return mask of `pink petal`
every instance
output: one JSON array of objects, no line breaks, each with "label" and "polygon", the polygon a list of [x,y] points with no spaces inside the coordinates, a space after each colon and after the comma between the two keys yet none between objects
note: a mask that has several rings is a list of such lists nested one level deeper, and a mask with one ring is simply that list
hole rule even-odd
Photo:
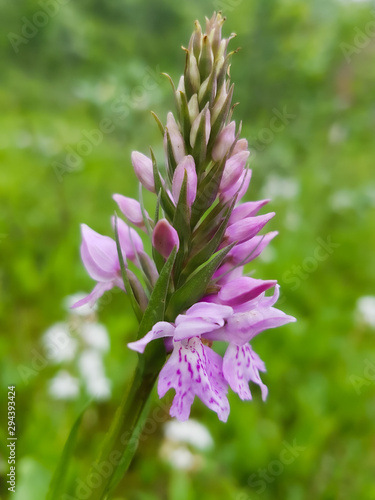
[{"label": "pink petal", "polygon": [[151,331],[146,334],[143,338],[133,342],[127,344],[129,348],[140,353],[143,353],[147,344],[153,340],[160,338],[168,337],[172,337],[174,333],[175,327],[170,323],[162,321],[164,322],[159,322],[154,325]]},{"label": "pink petal", "polygon": [[118,258],[117,250],[115,241],[109,237],[100,235],[85,224],[81,224],[81,229],[82,233],[81,258],[88,273],[95,281],[109,281],[115,278],[120,268]]},{"label": "pink petal", "polygon": [[224,170],[222,179],[220,185],[220,191],[223,192],[227,191],[233,188],[237,183],[243,173],[248,158],[250,153],[248,151],[244,151],[230,157],[226,162]]},{"label": "pink petal", "polygon": [[265,199],[267,200],[263,200],[251,202],[246,202],[235,207],[230,217],[229,222],[230,225],[235,223],[248,217],[254,216],[263,206],[267,204],[271,200]]},{"label": "pink petal", "polygon": [[[144,249],[142,240],[138,234],[134,229],[129,227],[121,218],[117,218],[117,226],[120,245],[125,257],[132,261],[136,261],[136,254],[144,251]],[[112,225],[115,229],[115,218],[113,215],[112,220]]]},{"label": "pink petal", "polygon": [[239,243],[250,239],[254,237],[266,224],[275,214],[274,212],[267,214],[253,217],[249,217],[234,223],[228,227],[225,233],[227,237],[229,242],[233,242],[237,241]]},{"label": "pink petal", "polygon": [[92,307],[95,303],[105,292],[109,290],[115,286],[114,284],[110,282],[105,282],[107,283],[97,283],[91,293],[71,306],[71,310],[82,306],[88,304]]},{"label": "pink petal", "polygon": [[277,231],[267,233],[266,235],[259,235],[255,236],[249,240],[237,245],[230,251],[228,255],[232,260],[235,265],[241,263],[246,264],[253,260],[261,254],[264,249],[269,243],[278,233]]},{"label": "pink petal", "polygon": [[276,285],[276,280],[270,280],[266,281],[249,277],[242,277],[224,284],[218,294],[220,300],[227,305],[234,306],[250,301],[268,289]]},{"label": "pink petal", "polygon": [[185,174],[185,170],[187,174],[187,202],[191,207],[196,197],[197,189],[197,176],[195,168],[195,163],[193,157],[190,155],[183,158],[178,165],[174,173],[172,184],[172,191],[175,202],[177,205],[179,198],[181,189]]},{"label": "pink petal", "polygon": [[152,245],[163,257],[167,259],[176,246],[177,252],[180,244],[178,234],[174,227],[165,219],[159,220],[154,229],[152,235]]},{"label": "pink petal", "polygon": [[[144,222],[140,203],[132,198],[127,197],[119,194],[114,194],[112,197],[118,205],[121,211],[130,222],[139,228],[144,229]],[[149,214],[145,211],[146,218],[150,219]]]},{"label": "pink petal", "polygon": [[135,151],[131,155],[131,159],[134,170],[137,177],[143,186],[148,190],[155,193],[155,188],[153,171],[153,167],[151,159],[139,152]]},{"label": "pink petal", "polygon": [[231,123],[222,129],[215,141],[212,153],[212,157],[215,162],[221,161],[225,156],[232,145],[235,139],[235,131],[236,125],[233,120]]}]

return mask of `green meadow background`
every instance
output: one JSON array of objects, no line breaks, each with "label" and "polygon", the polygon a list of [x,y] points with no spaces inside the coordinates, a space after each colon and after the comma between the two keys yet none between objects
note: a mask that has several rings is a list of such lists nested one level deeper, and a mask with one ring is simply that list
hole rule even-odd
[{"label": "green meadow background", "polygon": [[[227,424],[219,422],[216,415],[195,400],[191,416],[207,426],[214,439],[214,447],[203,453],[202,465],[196,471],[178,471],[159,457],[166,413],[142,439],[127,478],[120,483],[113,498],[117,500],[196,499],[271,500],[373,500],[375,496],[375,330],[357,312],[357,300],[364,295],[375,295],[375,140],[375,7],[369,2],[322,0],[231,0],[215,1],[133,0],[49,1],[49,15],[40,15],[47,2],[22,1],[1,3],[0,145],[0,315],[1,391],[0,496],[7,499],[6,386],[16,385],[17,429],[17,491],[8,495],[14,500],[43,500],[70,428],[89,397],[68,402],[52,400],[46,388],[59,366],[36,364],[35,353],[43,353],[41,338],[47,327],[67,317],[62,305],[65,297],[79,291],[90,291],[93,286],[79,259],[80,223],[85,223],[100,233],[111,235],[110,218],[116,206],[110,196],[115,192],[137,197],[138,189],[130,161],[131,150],[147,153],[150,144],[161,157],[163,141],[149,110],[154,110],[163,121],[174,104],[169,82],[159,74],[167,71],[176,82],[184,68],[184,55],[179,46],[187,44],[195,21],[221,8],[228,19],[223,33],[237,32],[232,48],[242,47],[232,60],[231,76],[235,84],[236,120],[241,121],[252,152],[253,176],[247,199],[273,198],[268,207],[277,214],[268,227],[280,233],[267,251],[253,263],[254,277],[279,280],[282,291],[279,307],[299,320],[295,323],[260,335],[252,344],[268,367],[263,379],[270,389],[266,404],[254,386],[252,402],[243,402],[230,393],[231,413]],[[119,293],[102,298],[98,318],[108,329],[112,346],[105,357],[105,368],[113,386],[111,399],[91,404],[84,416],[68,481],[71,496],[79,478],[83,482],[135,368],[136,355],[125,346],[135,335],[137,325],[124,295]],[[294,453],[284,460],[287,447],[294,447]],[[146,195],[146,205],[152,207],[152,197]],[[153,407],[160,405],[155,393]]]}]

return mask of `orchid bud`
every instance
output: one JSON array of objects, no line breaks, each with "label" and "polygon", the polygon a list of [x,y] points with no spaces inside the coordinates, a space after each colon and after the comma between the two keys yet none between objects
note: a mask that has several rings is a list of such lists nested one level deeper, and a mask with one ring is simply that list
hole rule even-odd
[{"label": "orchid bud", "polygon": [[251,178],[251,170],[247,169],[243,171],[243,172],[237,182],[225,191],[220,193],[221,200],[224,202],[228,202],[236,196],[238,202],[242,198],[247,191]]},{"label": "orchid bud", "polygon": [[206,145],[207,145],[209,140],[211,127],[210,118],[210,112],[207,106],[197,117],[194,121],[191,128],[190,137],[190,144],[192,148],[194,148],[196,140],[198,130],[203,119],[205,122],[205,135]]},{"label": "orchid bud", "polygon": [[248,149],[248,141],[245,139],[242,139],[238,140],[233,150],[232,155],[234,155],[242,151],[247,151]]},{"label": "orchid bud", "polygon": [[261,208],[267,204],[270,200],[266,199],[266,200],[255,201],[251,202],[247,202],[237,206],[233,210],[229,220],[229,225],[230,225],[245,218],[254,216]]},{"label": "orchid bud", "polygon": [[193,94],[193,95],[189,101],[188,106],[188,110],[189,112],[190,124],[191,122],[192,124],[199,114],[199,109],[198,98],[197,94]]},{"label": "orchid bud", "polygon": [[155,249],[166,259],[168,258],[174,248],[179,249],[179,239],[177,231],[170,224],[166,219],[161,219],[155,226],[152,235],[152,244]]},{"label": "orchid bud", "polygon": [[[167,116],[167,128],[171,142],[173,153],[174,158],[177,164],[182,160],[185,155],[185,149],[184,140],[181,133],[178,125],[173,115],[170,111]],[[165,134],[164,143],[165,149],[167,152],[167,138]]]},{"label": "orchid bud", "polygon": [[225,156],[235,140],[235,131],[236,125],[233,120],[231,123],[222,129],[222,130],[216,138],[212,153],[212,157],[214,161],[221,161]]},{"label": "orchid bud", "polygon": [[278,233],[277,231],[267,233],[266,235],[257,235],[250,239],[242,243],[238,244],[230,251],[228,255],[233,263],[237,265],[240,264],[246,264],[253,260],[257,257],[262,253],[264,249],[269,243]]},{"label": "orchid bud", "polygon": [[235,223],[227,227],[225,235],[230,243],[235,242],[240,243],[254,237],[265,225],[275,214],[274,212],[271,213],[254,217],[249,217]]},{"label": "orchid bud", "polygon": [[176,169],[173,177],[172,186],[172,193],[176,204],[177,204],[180,196],[180,193],[186,171],[187,177],[187,202],[190,207],[193,203],[196,197],[197,189],[197,176],[195,166],[194,158],[190,155],[184,158],[178,165]]},{"label": "orchid bud", "polygon": [[[136,257],[138,252],[143,252],[144,249],[142,240],[138,234],[134,229],[129,227],[121,218],[117,218],[117,229],[121,248],[125,253],[127,258],[132,261],[136,261]],[[112,225],[114,229],[116,224],[116,219],[113,215],[112,220]]]},{"label": "orchid bud", "polygon": [[117,250],[115,241],[110,237],[101,235],[85,224],[81,224],[81,229],[82,235],[81,254],[82,260],[89,275],[96,281],[107,281],[115,278],[120,268]]},{"label": "orchid bud", "polygon": [[196,57],[190,52],[192,51],[187,50],[187,59],[185,73],[184,78],[185,76],[185,84],[187,92],[189,96],[193,94],[198,92],[199,90],[201,79],[197,61]]},{"label": "orchid bud", "polygon": [[[145,229],[145,225],[143,217],[142,210],[140,203],[136,200],[119,194],[114,194],[112,197],[119,207],[121,211],[130,222],[141,229]],[[150,220],[150,218],[146,210],[144,213],[145,217]]]},{"label": "orchid bud", "polygon": [[155,192],[155,188],[153,171],[153,167],[151,159],[139,152],[133,151],[131,155],[132,164],[136,175],[139,180],[144,187],[151,192]]},{"label": "orchid bud", "polygon": [[248,151],[244,151],[230,157],[227,161],[225,165],[223,174],[222,179],[220,185],[220,192],[224,192],[232,188],[237,183],[241,176],[244,171],[245,166],[250,153]]}]

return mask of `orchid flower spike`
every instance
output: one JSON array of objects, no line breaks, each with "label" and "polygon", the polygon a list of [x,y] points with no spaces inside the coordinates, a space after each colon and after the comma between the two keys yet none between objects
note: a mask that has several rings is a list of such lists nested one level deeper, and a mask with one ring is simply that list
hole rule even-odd
[{"label": "orchid flower spike", "polygon": [[[139,353],[147,373],[159,374],[158,393],[161,398],[172,388],[175,394],[169,414],[181,420],[188,419],[196,396],[223,421],[227,421],[230,409],[227,395],[230,388],[243,400],[253,399],[249,383],[259,385],[263,401],[269,392],[261,377],[266,367],[251,346],[252,339],[263,331],[292,322],[296,319],[274,307],[280,293],[276,280],[264,280],[244,274],[244,266],[256,259],[276,235],[276,231],[260,234],[274,213],[258,213],[269,200],[240,202],[249,187],[251,172],[247,167],[249,154],[247,139],[240,137],[241,126],[237,127],[232,115],[233,86],[230,81],[229,65],[233,52],[228,52],[229,38],[222,38],[223,16],[215,13],[207,22],[205,30],[196,22],[194,31],[185,52],[186,58],[184,73],[176,86],[172,83],[177,110],[168,113],[165,125],[155,116],[163,136],[164,159],[159,163],[151,150],[151,158],[139,152],[132,152],[131,159],[135,174],[143,188],[157,195],[156,210],[147,212],[141,199],[137,201],[117,193],[113,197],[128,223],[143,231],[143,238],[121,219],[114,219],[115,237],[102,236],[86,226],[82,226],[81,256],[88,273],[96,282],[94,290],[78,304],[95,302],[105,291],[117,286],[127,293],[140,324],[138,333],[128,344],[129,348]],[[227,342],[227,347],[223,357],[215,351],[216,342]],[[146,254],[143,242],[147,240],[153,256]]]}]

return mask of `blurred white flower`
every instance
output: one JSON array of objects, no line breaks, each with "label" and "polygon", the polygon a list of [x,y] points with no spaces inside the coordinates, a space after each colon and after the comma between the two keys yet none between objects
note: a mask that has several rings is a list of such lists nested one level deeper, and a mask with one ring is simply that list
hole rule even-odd
[{"label": "blurred white flower", "polygon": [[275,174],[271,174],[268,178],[262,190],[262,197],[274,199],[277,198],[290,199],[294,198],[298,195],[300,187],[298,181],[292,178],[287,178],[281,177]]},{"label": "blurred white flower", "polygon": [[375,329],[375,296],[362,296],[357,300],[356,309],[356,313],[358,320]]},{"label": "blurred white flower", "polygon": [[110,382],[106,377],[105,374],[103,362],[101,354],[97,351],[92,349],[86,349],[81,355],[78,361],[78,366],[86,387],[87,393],[94,398],[100,400],[108,399],[111,393]]},{"label": "blurred white flower", "polygon": [[49,392],[52,397],[56,399],[67,400],[72,400],[77,398],[79,394],[80,390],[79,386],[79,382],[77,378],[71,376],[68,372],[64,370],[60,370],[52,379],[49,384]]},{"label": "blurred white flower", "polygon": [[78,343],[76,339],[72,337],[71,332],[70,334],[68,323],[60,322],[51,326],[44,334],[42,341],[47,352],[48,357],[50,361],[56,364],[66,361],[71,361],[74,357],[77,351]]},{"label": "blurred white flower", "polygon": [[182,422],[175,420],[170,421],[165,424],[164,429],[165,437],[168,439],[177,443],[186,443],[200,450],[205,450],[211,448],[213,445],[213,440],[211,435],[205,426],[193,419],[191,419]]},{"label": "blurred white flower", "polygon": [[106,352],[109,350],[110,344],[108,332],[104,325],[99,323],[85,322],[81,327],[79,332],[82,338],[87,345],[102,352]]},{"label": "blurred white flower", "polygon": [[333,193],[330,198],[330,204],[333,210],[339,211],[339,210],[351,208],[355,206],[355,196],[354,192],[348,189],[341,189],[343,190],[338,190]]},{"label": "blurred white flower", "polygon": [[338,123],[333,123],[328,132],[328,139],[331,144],[337,144],[342,142],[347,138],[348,132],[347,134],[347,129],[342,125]]}]

